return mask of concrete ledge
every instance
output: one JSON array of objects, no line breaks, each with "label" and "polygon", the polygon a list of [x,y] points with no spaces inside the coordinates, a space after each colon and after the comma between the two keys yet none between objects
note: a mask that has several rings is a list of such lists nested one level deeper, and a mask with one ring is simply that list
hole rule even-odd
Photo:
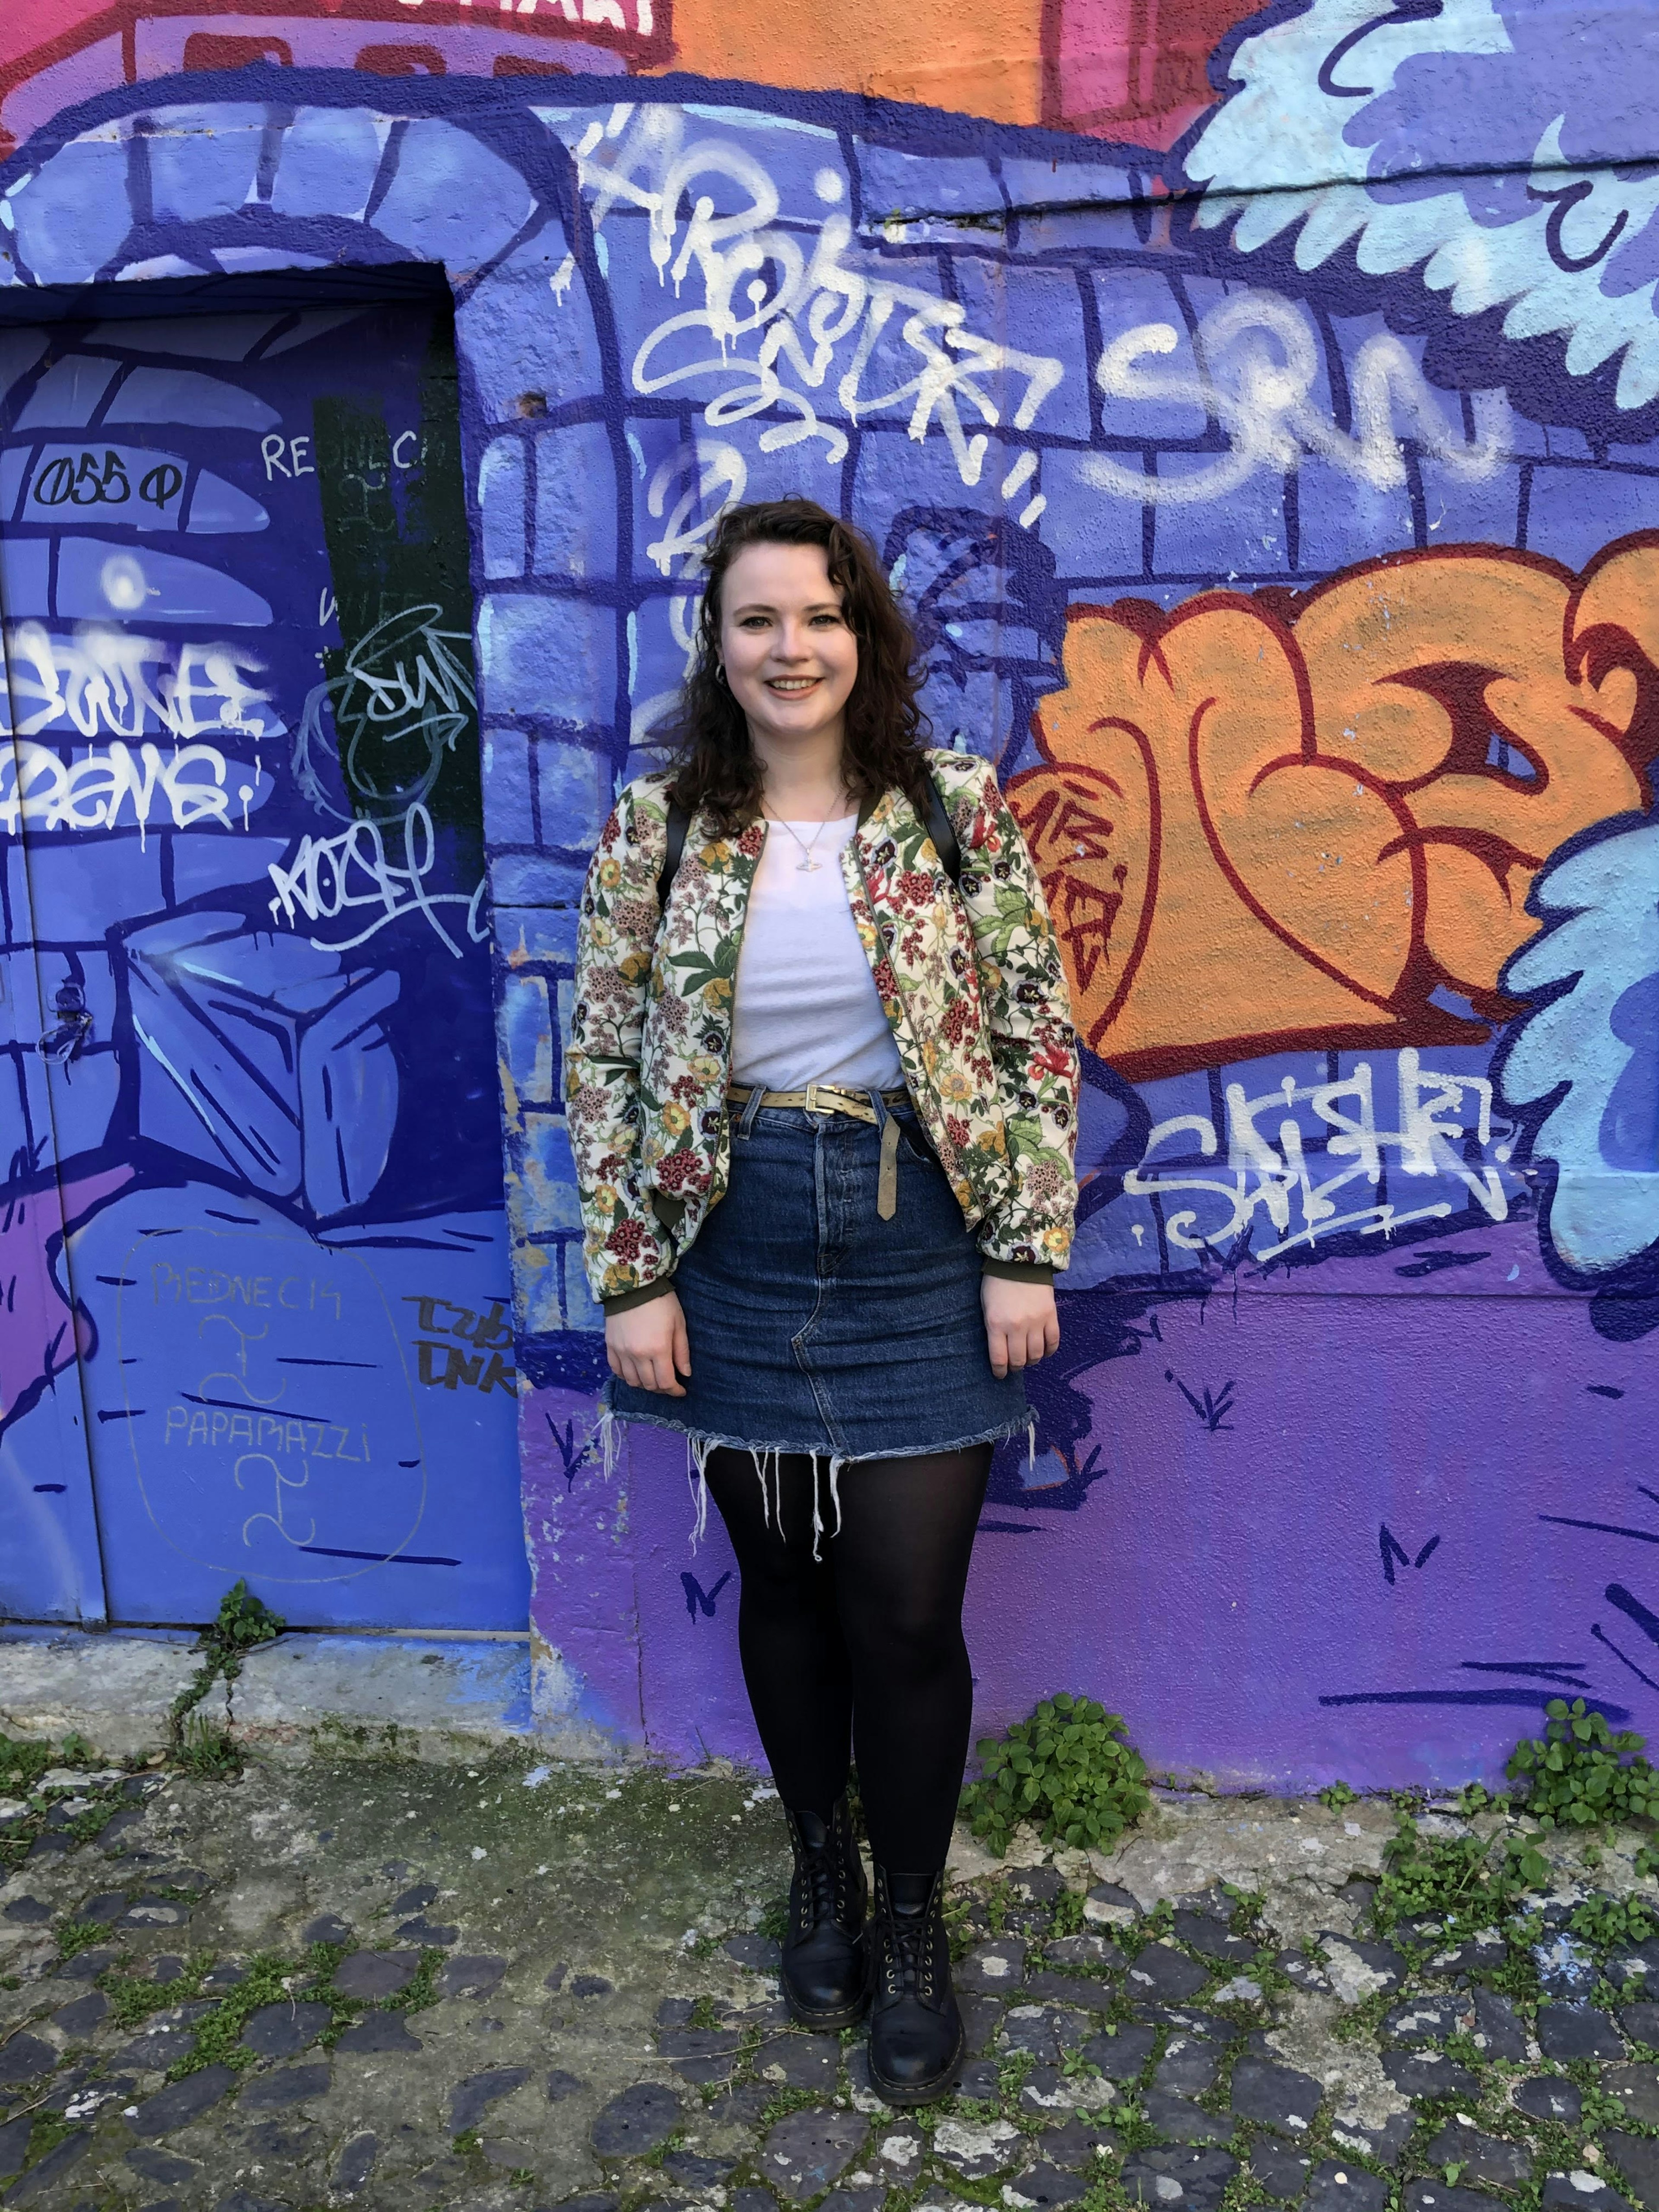
[{"label": "concrete ledge", "polygon": [[[615,1761],[617,1745],[578,1713],[547,1708],[545,1668],[539,1670],[542,1712],[532,1715],[532,1647],[526,1641],[290,1634],[249,1655],[228,1702],[219,1685],[200,1710],[215,1719],[229,1719],[240,1741],[268,1755],[304,1757],[317,1750],[412,1757],[435,1761],[471,1757],[493,1745],[516,1741],[564,1759]],[[75,1730],[106,1758],[143,1755],[163,1747],[172,1703],[203,1662],[183,1632],[59,1631],[0,1626],[0,1729],[17,1737],[54,1740]]]},{"label": "concrete ledge", "polygon": [[130,1635],[8,1626],[0,1629],[0,1729],[15,1737],[57,1741],[72,1731],[83,1735],[103,1758],[144,1756],[165,1744],[170,1706],[201,1662],[191,1654],[191,1637],[164,1632]]}]

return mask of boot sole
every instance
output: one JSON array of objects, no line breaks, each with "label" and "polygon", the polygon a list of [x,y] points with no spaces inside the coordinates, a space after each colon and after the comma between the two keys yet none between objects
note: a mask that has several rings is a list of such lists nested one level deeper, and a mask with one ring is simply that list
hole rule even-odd
[{"label": "boot sole", "polygon": [[955,2050],[947,2065],[925,2083],[899,2084],[887,2082],[878,2073],[872,2061],[869,2068],[871,2083],[877,2094],[892,2107],[902,2109],[922,2106],[937,2101],[948,2092],[951,2079],[961,2065],[965,2050],[965,2023],[959,2030]]},{"label": "boot sole", "polygon": [[856,2025],[864,2018],[869,2004],[868,1992],[862,1993],[854,2002],[830,2010],[817,2010],[800,2004],[785,1982],[782,1986],[785,2001],[792,2020],[797,2024],[814,2032],[837,2032]]}]

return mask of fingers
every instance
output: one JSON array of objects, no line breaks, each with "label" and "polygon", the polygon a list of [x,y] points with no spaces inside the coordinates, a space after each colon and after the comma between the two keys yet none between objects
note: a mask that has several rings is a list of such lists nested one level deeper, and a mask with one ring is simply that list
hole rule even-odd
[{"label": "fingers", "polygon": [[1018,1370],[1035,1364],[1058,1349],[1060,1336],[1057,1318],[1052,1317],[1044,1322],[1007,1326],[987,1322],[988,1349],[994,1374],[1000,1380],[1011,1370]]},{"label": "fingers", "polygon": [[684,1396],[685,1393],[674,1370],[674,1355],[669,1345],[640,1358],[641,1381],[639,1387],[672,1396]]},{"label": "fingers", "polygon": [[[608,1350],[610,1370],[631,1388],[679,1397],[687,1395],[674,1372],[680,1349],[648,1352],[617,1349]],[[681,1370],[689,1373],[689,1360]]]},{"label": "fingers", "polygon": [[672,1366],[678,1373],[689,1377],[691,1373],[689,1338],[683,1310],[676,1319],[672,1333]]}]

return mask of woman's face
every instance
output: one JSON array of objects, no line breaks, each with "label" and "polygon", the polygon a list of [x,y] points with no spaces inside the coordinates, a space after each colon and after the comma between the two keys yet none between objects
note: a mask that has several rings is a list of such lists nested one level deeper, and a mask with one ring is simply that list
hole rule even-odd
[{"label": "woman's face", "polygon": [[842,614],[842,593],[830,578],[824,550],[818,545],[757,544],[740,550],[726,571],[721,591],[720,649],[728,683],[761,749],[842,732],[845,708],[858,673],[858,642]]}]

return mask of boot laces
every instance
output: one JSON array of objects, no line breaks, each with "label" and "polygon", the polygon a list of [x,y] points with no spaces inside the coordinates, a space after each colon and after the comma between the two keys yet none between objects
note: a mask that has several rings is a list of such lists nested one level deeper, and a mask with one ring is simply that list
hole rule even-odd
[{"label": "boot laces", "polygon": [[888,1937],[885,1978],[890,1996],[914,1995],[927,2000],[933,1998],[934,1953],[931,1913],[901,1915],[890,1910],[885,1923]]},{"label": "boot laces", "polygon": [[797,1854],[797,1870],[799,1880],[799,1906],[802,1935],[829,1922],[839,1922],[842,1917],[843,1871],[836,1829],[830,1826],[823,1848],[815,1850],[801,1839]]}]

